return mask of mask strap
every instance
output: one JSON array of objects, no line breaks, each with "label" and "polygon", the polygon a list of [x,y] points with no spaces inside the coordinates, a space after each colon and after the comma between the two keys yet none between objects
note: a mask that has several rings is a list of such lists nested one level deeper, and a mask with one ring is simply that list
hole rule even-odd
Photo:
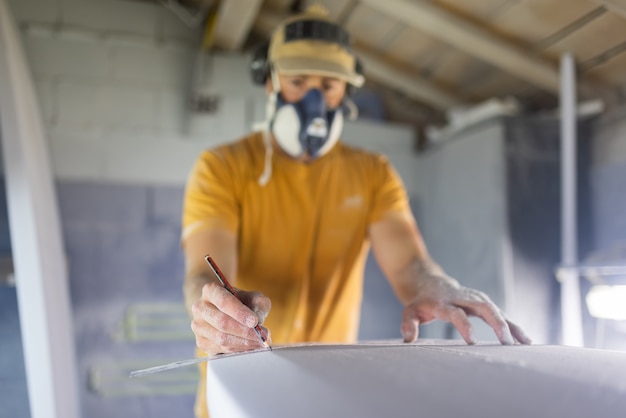
[{"label": "mask strap", "polygon": [[270,122],[274,115],[276,111],[276,106],[278,95],[280,92],[280,84],[277,72],[271,69],[270,74],[272,86],[272,91],[269,96],[266,105],[266,115],[267,129],[269,129]]},{"label": "mask strap", "polygon": [[277,97],[280,91],[280,86],[277,74],[273,69],[270,72],[272,84],[272,91],[267,99],[266,108],[266,119],[263,124],[262,128],[265,152],[264,165],[264,171],[258,179],[258,183],[261,187],[267,185],[272,175],[272,164],[273,148],[271,143],[270,130],[270,124],[276,110]]},{"label": "mask strap", "polygon": [[272,174],[272,162],[273,150],[271,142],[270,137],[269,129],[264,129],[263,133],[265,149],[264,168],[263,172],[258,179],[258,184],[261,186],[266,186],[271,178]]},{"label": "mask strap", "polygon": [[345,96],[343,102],[349,112],[348,117],[349,120],[352,121],[356,120],[358,117],[359,113],[357,105],[354,102],[349,96]]},{"label": "mask strap", "polygon": [[270,71],[270,75],[272,83],[272,91],[276,93],[277,95],[280,91],[280,83],[279,81],[277,72],[272,69]]}]

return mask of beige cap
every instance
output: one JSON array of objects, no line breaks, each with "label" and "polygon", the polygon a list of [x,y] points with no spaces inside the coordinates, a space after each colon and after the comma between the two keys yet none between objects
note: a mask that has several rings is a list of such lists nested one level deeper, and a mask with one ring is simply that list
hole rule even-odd
[{"label": "beige cap", "polygon": [[[319,13],[309,12],[298,16],[290,18],[281,23],[272,34],[268,53],[270,62],[278,72],[288,75],[309,74],[317,74],[342,79],[358,88],[364,84],[364,77],[356,72],[356,59],[350,49],[348,35],[343,30]],[[340,42],[330,39],[330,40],[301,37],[297,34],[290,33],[300,29],[304,26],[291,25],[297,22],[306,22],[315,21],[327,23],[329,28],[343,40]]]}]

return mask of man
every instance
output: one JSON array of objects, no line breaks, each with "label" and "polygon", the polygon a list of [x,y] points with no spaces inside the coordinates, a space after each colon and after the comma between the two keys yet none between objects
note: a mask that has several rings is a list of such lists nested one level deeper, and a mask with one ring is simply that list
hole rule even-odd
[{"label": "man", "polygon": [[[405,342],[416,341],[419,325],[435,319],[450,321],[469,345],[477,342],[467,316],[479,316],[491,326],[502,344],[531,343],[520,328],[509,321],[484,293],[464,287],[447,275],[429,256],[411,212],[402,182],[385,157],[349,147],[339,141],[349,86],[358,87],[364,83],[346,33],[316,11],[287,20],[274,31],[270,41],[268,74],[260,73],[265,66],[257,66],[257,74],[266,79],[268,98],[268,123],[264,132],[255,132],[237,142],[203,152],[189,176],[185,198],[182,241],[186,259],[185,298],[199,350],[210,355],[261,348],[263,343],[253,328],[259,323],[271,342],[283,344],[309,341],[324,342],[354,342],[357,336],[365,259],[370,245],[378,263],[404,307],[400,330]],[[237,289],[241,302],[222,287],[203,258],[209,253]],[[196,409],[197,416],[206,416],[203,374]]]}]

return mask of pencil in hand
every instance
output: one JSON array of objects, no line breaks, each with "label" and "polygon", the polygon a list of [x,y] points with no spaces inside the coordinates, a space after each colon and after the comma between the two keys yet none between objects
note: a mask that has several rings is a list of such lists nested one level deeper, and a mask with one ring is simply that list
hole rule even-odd
[{"label": "pencil in hand", "polygon": [[[234,289],[219,268],[213,259],[209,255],[205,255],[205,259],[226,290],[234,296],[239,300],[240,300],[236,293]],[[267,339],[262,330],[259,324],[258,324],[253,328],[261,340],[264,346],[271,351],[272,350],[271,346],[267,343]]]}]

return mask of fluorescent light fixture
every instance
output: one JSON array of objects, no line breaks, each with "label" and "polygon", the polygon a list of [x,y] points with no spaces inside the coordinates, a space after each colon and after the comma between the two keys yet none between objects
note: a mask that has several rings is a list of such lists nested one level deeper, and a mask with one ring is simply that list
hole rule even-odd
[{"label": "fluorescent light fixture", "polygon": [[606,319],[621,320],[626,320],[626,285],[617,285],[613,286],[605,285],[596,285],[591,288],[586,297],[586,302],[590,313],[593,317]]}]

